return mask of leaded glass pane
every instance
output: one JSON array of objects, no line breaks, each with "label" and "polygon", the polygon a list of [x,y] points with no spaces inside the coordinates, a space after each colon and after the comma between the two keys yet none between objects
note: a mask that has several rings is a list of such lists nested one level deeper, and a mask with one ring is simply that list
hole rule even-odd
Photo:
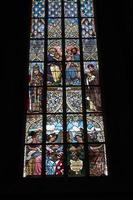
[{"label": "leaded glass pane", "polygon": [[44,71],[44,63],[39,63],[41,62],[37,63],[38,62],[34,63],[30,63],[29,68],[29,82],[30,86],[43,86],[43,77],[44,73],[43,75]]},{"label": "leaded glass pane", "polygon": [[61,31],[62,33],[61,28],[61,19],[53,18],[49,18],[48,21],[48,37],[51,38],[61,38]]},{"label": "leaded glass pane", "polygon": [[44,17],[45,15],[45,1],[43,0],[33,0],[32,5],[32,17]]},{"label": "leaded glass pane", "polygon": [[62,143],[63,141],[63,116],[61,115],[47,115],[46,133],[46,139],[47,143]]},{"label": "leaded glass pane", "polygon": [[62,103],[63,97],[62,88],[60,87],[48,87],[47,92],[47,112],[50,113],[54,113],[63,112],[63,107]]},{"label": "leaded glass pane", "polygon": [[44,41],[42,40],[31,40],[30,43],[30,53],[29,58],[30,56],[30,61],[44,61]]},{"label": "leaded glass pane", "polygon": [[84,146],[79,144],[70,144],[68,147],[68,153],[67,157],[68,167],[68,176],[84,176],[85,171],[84,164],[85,155],[84,154]]},{"label": "leaded glass pane", "polygon": [[69,18],[65,19],[65,37],[68,38],[78,38],[79,36],[78,23],[79,25],[78,20],[78,18]]},{"label": "leaded glass pane", "polygon": [[63,152],[63,145],[60,145],[56,144],[54,145],[46,145],[46,158],[45,163],[46,167],[45,171],[46,169],[46,175],[51,176],[62,176],[64,174],[64,170],[63,155],[64,157]]},{"label": "leaded glass pane", "polygon": [[64,5],[64,9],[65,17],[77,17],[78,13],[77,4],[77,0],[73,1],[75,0],[72,1],[68,0],[69,1],[65,0]]},{"label": "leaded glass pane", "polygon": [[56,0],[52,1],[54,0],[49,0],[48,3],[48,16],[51,17],[61,17],[61,9],[62,11],[61,6],[61,1],[60,0]]},{"label": "leaded glass pane", "polygon": [[31,38],[44,38],[44,33],[45,29],[44,31],[45,26],[44,23],[45,25],[44,19],[32,19],[32,22],[31,35],[30,34]]}]

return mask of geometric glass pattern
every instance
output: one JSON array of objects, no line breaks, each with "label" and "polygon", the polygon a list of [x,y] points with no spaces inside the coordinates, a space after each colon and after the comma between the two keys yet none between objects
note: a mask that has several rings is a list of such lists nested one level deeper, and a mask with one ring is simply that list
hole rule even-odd
[{"label": "geometric glass pattern", "polygon": [[103,114],[102,112],[101,91],[99,76],[99,66],[97,42],[97,38],[95,24],[93,0],[47,0],[32,0],[32,14],[30,38],[28,77],[28,81],[29,90],[27,95],[25,131],[24,140],[24,162],[23,177],[70,177],[108,176],[106,149],[106,143]]}]

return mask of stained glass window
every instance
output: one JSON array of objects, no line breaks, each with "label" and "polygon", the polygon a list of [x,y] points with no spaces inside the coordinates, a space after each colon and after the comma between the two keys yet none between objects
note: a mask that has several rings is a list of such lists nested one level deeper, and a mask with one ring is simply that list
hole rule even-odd
[{"label": "stained glass window", "polygon": [[29,70],[29,89],[27,101],[26,122],[25,131],[24,164],[23,177],[45,177],[49,176],[58,177],[71,177],[108,176],[106,150],[105,133],[103,116],[101,102],[101,90],[99,82],[99,66],[96,29],[95,28],[94,8],[92,0],[32,0],[32,14],[30,38],[29,61],[28,72]]}]

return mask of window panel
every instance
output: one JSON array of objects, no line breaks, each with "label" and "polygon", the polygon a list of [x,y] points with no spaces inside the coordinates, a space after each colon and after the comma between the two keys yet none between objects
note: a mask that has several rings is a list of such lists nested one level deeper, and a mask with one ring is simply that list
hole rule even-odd
[{"label": "window panel", "polygon": [[47,115],[46,133],[46,142],[49,143],[62,143],[63,141],[63,116],[61,115]]},{"label": "window panel", "polygon": [[44,38],[44,27],[45,27],[44,23],[44,19],[32,19],[32,25],[31,34],[31,38]]},{"label": "window panel", "polygon": [[66,67],[65,71],[66,79],[66,85],[74,85],[76,86],[81,85],[81,78],[80,67],[80,63],[76,62],[66,62]]},{"label": "window panel", "polygon": [[86,108],[87,112],[97,112],[101,111],[101,101],[100,88],[98,87],[94,87],[92,86],[88,87],[87,85],[86,90]]},{"label": "window panel", "polygon": [[30,87],[29,90],[29,95],[28,108],[28,112],[32,113],[33,112],[39,113],[42,112],[42,88],[40,87]]},{"label": "window panel", "polygon": [[70,143],[83,143],[84,136],[83,123],[83,115],[81,114],[67,114],[67,141]]},{"label": "window panel", "polygon": [[99,67],[98,62],[94,61],[89,61],[91,62],[84,62],[84,73],[85,79],[84,81],[86,85],[99,85]]},{"label": "window panel", "polygon": [[68,163],[68,176],[84,176],[85,171],[84,164],[84,146],[79,144],[71,144],[69,145],[68,146],[68,151],[67,149],[68,153],[67,159]]},{"label": "window panel", "polygon": [[83,44],[83,59],[87,61],[88,60],[97,60],[98,58],[97,52],[97,48],[96,39],[84,39],[82,40]]},{"label": "window panel", "polygon": [[108,175],[107,168],[106,154],[105,145],[101,144],[92,144],[94,145],[90,145],[89,147],[89,151],[90,167],[90,175],[93,176],[103,176]]},{"label": "window panel", "polygon": [[78,38],[79,36],[78,26],[79,22],[78,24],[78,18],[69,18],[65,19],[65,37],[68,38]]},{"label": "window panel", "polygon": [[44,63],[39,63],[35,62],[37,63],[30,63],[29,68],[29,85],[32,86],[42,86],[43,84],[43,79],[44,67]]},{"label": "window panel", "polygon": [[62,85],[62,66],[61,62],[54,62],[52,63],[48,63],[47,68],[47,85],[50,86],[58,86]]},{"label": "window panel", "polygon": [[93,17],[94,16],[93,7],[93,1],[91,0],[81,0],[81,16],[84,17]]},{"label": "window panel", "polygon": [[56,0],[52,1],[54,0],[49,0],[48,3],[48,16],[51,17],[61,17],[61,1],[60,0]]},{"label": "window panel", "polygon": [[45,15],[45,1],[43,0],[38,0],[40,1],[36,0],[33,0],[32,5],[32,17],[44,17]]},{"label": "window panel", "polygon": [[51,62],[61,61],[62,59],[62,41],[60,40],[48,40],[48,53],[47,58],[49,62],[53,61]]},{"label": "window panel", "polygon": [[77,6],[77,0],[73,1],[65,0],[64,5],[64,11],[65,17],[77,17],[78,13]]},{"label": "window panel", "polygon": [[104,131],[103,118],[101,114],[87,114],[86,119],[87,117],[87,128],[88,142],[105,142],[104,133]]},{"label": "window panel", "polygon": [[54,113],[63,112],[62,104],[63,100],[63,96],[62,89],[61,87],[48,87],[47,92],[47,112],[50,113]]},{"label": "window panel", "polygon": [[82,36],[83,38],[87,38],[96,37],[95,27],[94,22],[94,18],[84,18],[81,20],[82,30]]},{"label": "window panel", "polygon": [[99,66],[97,44],[94,15],[93,0],[51,0],[47,1],[43,0],[32,0],[31,30],[30,35],[29,62],[28,69],[28,90],[26,106],[26,114],[24,148],[24,162],[23,177],[45,177],[49,176],[56,177],[60,176],[62,177],[103,176],[108,175],[106,149],[105,150],[106,143],[105,138],[104,121],[102,111],[101,92],[99,76]]},{"label": "window panel", "polygon": [[80,61],[80,53],[79,40],[73,39],[68,39],[70,40],[66,39],[65,42],[65,51],[66,61]]},{"label": "window panel", "polygon": [[62,33],[61,28],[61,19],[55,19],[57,18],[53,19],[55,18],[49,18],[48,21],[48,37],[51,38],[61,38],[61,31]]},{"label": "window panel", "polygon": [[79,113],[77,112],[82,112],[82,94],[81,87],[67,87],[66,90],[66,101],[67,107],[66,105],[67,109],[67,112],[72,112],[77,113],[75,112]]},{"label": "window panel", "polygon": [[40,176],[42,172],[42,149],[41,145],[37,145],[29,144],[31,145],[26,145],[25,148],[24,166],[24,173],[23,175],[24,177],[29,176]]},{"label": "window panel", "polygon": [[30,56],[30,61],[44,61],[44,41],[42,40],[31,40],[30,43],[30,53],[29,58]]},{"label": "window panel", "polygon": [[42,141],[42,128],[43,130],[42,125],[42,115],[27,115],[26,122],[26,132],[25,143],[31,144],[34,143],[41,143]]},{"label": "window panel", "polygon": [[64,174],[64,170],[63,155],[64,157],[63,152],[63,145],[60,145],[57,144],[53,145],[46,145],[46,162],[45,160],[46,170],[45,168],[46,175],[53,176],[62,176]]}]

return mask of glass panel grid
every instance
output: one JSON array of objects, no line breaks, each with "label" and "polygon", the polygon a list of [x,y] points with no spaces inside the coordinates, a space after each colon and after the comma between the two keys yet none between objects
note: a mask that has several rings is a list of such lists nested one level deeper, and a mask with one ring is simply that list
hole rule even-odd
[{"label": "glass panel grid", "polygon": [[108,175],[104,126],[102,113],[101,100],[101,92],[99,82],[99,68],[97,44],[93,3],[93,0],[67,0],[63,1],[59,0],[32,0],[32,14],[30,40],[29,61],[29,92],[27,104],[26,124],[25,133],[24,164],[23,177],[45,177],[49,176],[58,177],[106,176]]}]

